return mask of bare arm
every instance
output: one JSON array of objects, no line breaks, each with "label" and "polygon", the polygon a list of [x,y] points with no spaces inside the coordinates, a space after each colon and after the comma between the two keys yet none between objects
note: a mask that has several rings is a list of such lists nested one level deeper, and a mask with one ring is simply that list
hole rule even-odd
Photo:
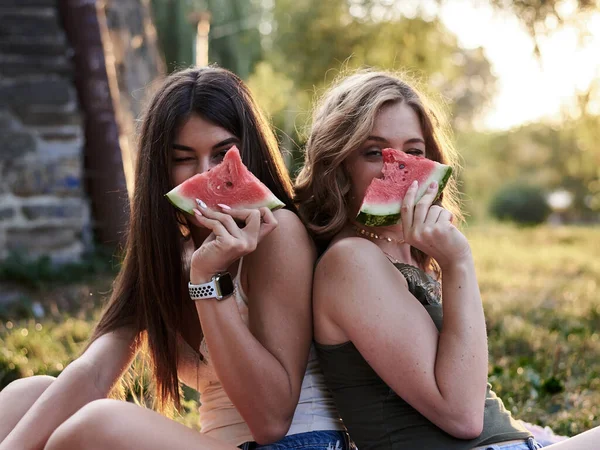
[{"label": "bare arm", "polygon": [[256,250],[245,257],[243,266],[247,268],[250,330],[243,323],[234,299],[230,298],[220,302],[213,300],[196,302],[207,344],[217,374],[226,392],[248,425],[256,441],[260,443],[273,442],[283,437],[289,428],[299,397],[312,336],[311,291],[315,253],[312,243],[299,219],[291,212],[283,210],[275,213],[279,226],[260,242]]},{"label": "bare arm", "polygon": [[437,426],[455,437],[466,439],[474,438],[481,433],[487,379],[487,343],[481,302],[472,263],[467,260],[444,271],[444,324],[442,333],[438,332],[431,318],[419,302],[408,290],[407,283],[399,272],[373,243],[357,238],[349,238],[336,243],[328,252],[317,267],[315,278],[314,302],[347,337],[376,372],[396,393]]},{"label": "bare arm", "polygon": [[485,400],[487,389],[488,356],[487,337],[484,315],[473,259],[469,258],[446,267],[443,273],[443,327],[439,338],[436,362],[436,378],[440,394],[451,405],[465,404],[460,414],[464,414],[465,438],[475,438],[482,432]]},{"label": "bare arm", "polygon": [[93,401],[107,396],[118,378],[130,363],[135,353],[133,345],[135,334],[128,330],[119,330],[100,337],[89,347],[83,355],[69,365],[40,397],[0,445],[0,450],[42,450],[51,434],[72,415],[85,405]]}]

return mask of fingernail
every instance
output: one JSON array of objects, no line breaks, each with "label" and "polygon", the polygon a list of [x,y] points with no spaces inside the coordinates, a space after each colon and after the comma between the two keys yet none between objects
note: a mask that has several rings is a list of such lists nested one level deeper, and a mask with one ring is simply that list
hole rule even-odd
[{"label": "fingernail", "polygon": [[195,214],[201,217],[203,216],[202,214],[198,209],[194,208],[193,211]]},{"label": "fingernail", "polygon": [[232,208],[227,205],[223,204],[218,204],[219,208],[220,207],[224,210],[231,210]]},{"label": "fingernail", "polygon": [[437,188],[437,183],[438,182],[434,181],[430,184],[430,188],[433,189]]},{"label": "fingernail", "polygon": [[417,187],[418,183],[418,181],[416,180],[414,180],[411,185],[410,187],[413,188]]},{"label": "fingernail", "polygon": [[207,205],[201,200],[196,198],[196,202],[200,208],[207,208]]}]

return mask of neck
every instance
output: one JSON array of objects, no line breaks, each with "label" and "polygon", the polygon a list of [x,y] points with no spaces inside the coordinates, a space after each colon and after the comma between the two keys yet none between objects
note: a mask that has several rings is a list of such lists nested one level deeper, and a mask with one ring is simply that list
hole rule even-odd
[{"label": "neck", "polygon": [[364,230],[367,234],[372,233],[384,238],[380,240],[384,240],[388,238],[394,241],[403,241],[403,229],[401,223],[395,225],[382,227],[374,227],[366,226],[360,223],[350,219],[350,224],[354,229],[359,230]]},{"label": "neck", "polygon": [[411,252],[411,246],[403,241],[402,225],[398,224],[386,227],[368,227],[354,221],[350,221],[350,225],[353,234],[369,240],[374,243],[389,257],[393,259],[397,262],[404,262],[410,264],[414,264]]}]

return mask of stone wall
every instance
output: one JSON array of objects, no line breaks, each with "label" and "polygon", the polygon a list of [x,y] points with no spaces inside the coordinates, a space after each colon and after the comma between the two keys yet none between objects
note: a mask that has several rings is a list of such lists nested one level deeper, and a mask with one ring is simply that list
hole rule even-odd
[{"label": "stone wall", "polygon": [[49,255],[56,261],[75,261],[91,244],[89,203],[84,191],[82,118],[73,81],[72,52],[62,26],[56,0],[3,0],[0,9],[0,259],[7,257],[11,251],[32,256]]},{"label": "stone wall", "polygon": [[[132,187],[132,174],[135,163],[136,122],[155,80],[165,74],[165,69],[158,48],[148,0],[83,0],[1,0],[0,5],[0,261],[14,251],[33,257],[48,255],[58,262],[77,260],[83,252],[91,248],[93,233],[101,243],[108,228],[123,235],[126,219],[126,188],[113,173],[124,169],[130,192]],[[97,9],[98,31],[90,27],[73,29],[73,20],[88,20],[81,15]],[[83,117],[87,117],[87,130],[84,129]],[[69,43],[64,27],[73,41]]]}]

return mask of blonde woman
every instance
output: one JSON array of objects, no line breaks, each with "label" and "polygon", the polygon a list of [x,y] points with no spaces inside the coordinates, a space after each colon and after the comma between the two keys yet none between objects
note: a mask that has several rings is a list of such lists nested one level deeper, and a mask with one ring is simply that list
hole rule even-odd
[{"label": "blonde woman", "polygon": [[[414,182],[403,201],[401,223],[390,227],[368,228],[354,221],[366,190],[373,178],[381,176],[383,148],[392,148],[454,166],[455,154],[445,137],[443,120],[416,89],[395,75],[381,72],[359,72],[341,80],[326,92],[316,108],[306,150],[306,161],[295,185],[300,213],[319,242],[327,248],[316,267],[313,290],[314,331],[321,367],[348,431],[360,450],[443,449],[478,449],[533,450],[540,447],[529,431],[513,418],[487,382],[488,354],[484,315],[469,242],[455,225],[461,218],[453,179],[440,200],[434,203],[438,188],[433,182],[422,199],[415,202],[417,186]],[[559,449],[596,448],[600,433],[596,429],[551,447]]]}]

